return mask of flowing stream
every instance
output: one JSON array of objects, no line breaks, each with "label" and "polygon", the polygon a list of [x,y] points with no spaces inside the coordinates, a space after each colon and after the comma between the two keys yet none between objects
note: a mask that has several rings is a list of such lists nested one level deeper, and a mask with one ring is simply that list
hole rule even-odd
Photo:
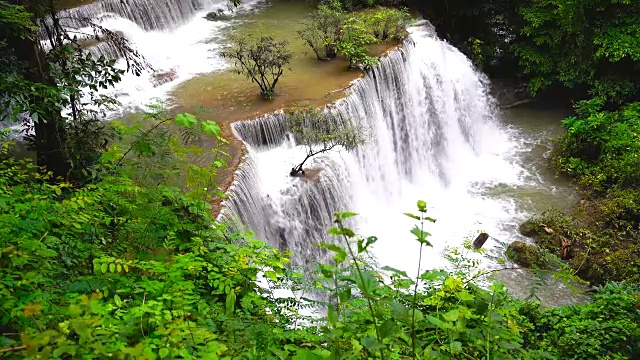
[{"label": "flowing stream", "polygon": [[[122,34],[150,66],[140,77],[128,73],[124,75],[121,82],[108,92],[122,103],[117,112],[109,113],[109,117],[117,117],[158,101],[170,101],[169,91],[179,84],[198,75],[225,69],[228,65],[218,54],[222,41],[223,31],[233,23],[236,15],[251,11],[264,5],[264,0],[246,0],[231,13],[227,8],[228,0],[99,0],[92,3],[60,12],[59,16],[62,24],[71,29],[79,29],[79,33],[93,34],[92,29],[84,27],[87,19],[100,26]],[[110,43],[102,42],[88,48],[94,55],[120,59],[120,53]],[[205,15],[220,9],[227,10],[228,16],[215,21],[206,20]],[[126,69],[126,62],[121,58],[117,64],[121,69]]]},{"label": "flowing stream", "polygon": [[[541,159],[548,148],[548,133],[505,122],[489,92],[488,80],[472,66],[471,62],[455,48],[436,38],[428,25],[410,28],[411,37],[402,47],[383,58],[374,70],[352,84],[350,95],[327,108],[336,121],[364,127],[370,136],[367,144],[352,152],[345,151],[317,156],[307,166],[312,174],[306,178],[291,178],[288,171],[305,156],[305,147],[297,144],[282,125],[283,113],[268,115],[249,122],[235,123],[234,130],[250,149],[247,159],[237,173],[221,218],[238,221],[275,246],[293,251],[293,264],[313,264],[327,257],[312,244],[324,241],[337,241],[327,236],[335,211],[356,211],[359,215],[351,225],[363,236],[376,235],[379,240],[372,248],[379,265],[415,272],[418,262],[419,245],[409,232],[416,222],[405,216],[405,212],[417,213],[416,201],[422,199],[428,202],[428,215],[438,220],[425,226],[433,246],[422,255],[422,269],[447,266],[443,256],[446,247],[459,246],[466,239],[473,240],[480,230],[487,232],[493,237],[484,247],[499,257],[505,249],[499,244],[523,239],[517,232],[517,226],[533,211],[542,210],[556,199],[560,206],[569,206],[576,197],[566,184],[541,171],[541,161],[532,161],[532,151],[538,151],[536,159]],[[569,298],[571,294],[554,286],[552,299]],[[503,277],[516,288],[521,281],[516,278]],[[484,267],[496,267],[495,263],[484,259]]]}]

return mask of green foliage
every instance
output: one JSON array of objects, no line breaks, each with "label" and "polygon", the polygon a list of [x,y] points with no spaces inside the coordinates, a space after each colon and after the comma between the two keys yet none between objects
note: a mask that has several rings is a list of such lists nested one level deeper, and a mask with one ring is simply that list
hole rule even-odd
[{"label": "green foliage", "polygon": [[531,75],[530,89],[534,93],[553,84],[559,83],[567,87],[587,90],[594,96],[618,103],[637,97],[638,91],[636,74],[640,68],[640,43],[636,40],[640,34],[640,6],[638,2],[625,0],[617,1],[601,0],[593,1],[547,0],[534,0],[520,9],[525,23],[521,30],[527,39],[516,46],[515,50],[527,74]]},{"label": "green foliage", "polygon": [[596,283],[627,280],[637,283],[640,266],[638,256],[640,252],[638,232],[640,228],[640,197],[638,168],[640,164],[640,103],[631,103],[616,111],[603,111],[604,99],[595,99],[580,102],[576,105],[576,115],[567,118],[562,122],[567,131],[557,142],[554,160],[560,170],[572,176],[589,199],[584,201],[576,215],[576,219],[556,213],[548,213],[533,223],[545,224],[554,230],[554,234],[538,231],[531,234],[543,248],[555,253],[562,243],[556,236],[564,236],[571,245],[574,253],[570,265],[584,278]]},{"label": "green foliage", "polygon": [[[98,93],[99,90],[108,88],[119,82],[124,71],[115,67],[115,60],[92,56],[83,49],[77,38],[97,38],[112,45],[127,62],[128,70],[139,75],[147,66],[136,51],[131,48],[124,37],[97,24],[88,18],[74,19],[80,26],[76,29],[63,28],[53,8],[54,2],[36,0],[24,2],[26,8],[2,2],[0,6],[0,20],[3,25],[0,34],[0,65],[6,64],[0,71],[0,103],[3,120],[22,123],[30,147],[38,153],[37,160],[40,166],[45,166],[58,177],[80,183],[86,180],[86,170],[97,161],[105,142],[110,140],[112,135],[101,121],[105,110],[112,109],[118,103],[115,99]],[[46,42],[38,40],[36,22],[43,33],[48,34]]]},{"label": "green foliage", "polygon": [[640,356],[640,313],[638,289],[625,284],[617,284],[613,283],[602,287],[589,303],[579,306],[569,306],[552,309],[541,309],[536,306],[525,306],[522,312],[535,326],[526,341],[532,344],[560,359],[634,359]]},{"label": "green foliage", "polygon": [[222,57],[230,59],[234,61],[234,72],[245,76],[260,87],[262,97],[268,100],[272,100],[276,95],[275,88],[286,67],[291,61],[293,57],[293,53],[289,50],[287,41],[277,41],[271,36],[261,36],[257,39],[250,35],[242,37],[233,37],[230,39],[231,45],[220,53]]},{"label": "green foliage", "polygon": [[640,184],[640,175],[637,170],[640,165],[640,102],[627,105],[621,110],[614,112],[603,111],[603,100],[595,99],[578,103],[576,110],[577,116],[569,117],[563,121],[563,125],[567,130],[567,134],[560,139],[558,164],[562,170],[578,178],[581,184],[595,191],[603,192],[612,188],[634,188]]},{"label": "green foliage", "polygon": [[339,53],[348,60],[351,68],[361,66],[366,69],[370,68],[376,64],[377,60],[367,54],[367,46],[374,43],[381,43],[392,40],[401,40],[406,34],[406,27],[411,17],[406,9],[399,10],[391,8],[380,7],[363,11],[348,13],[344,12],[341,4],[336,0],[322,2],[315,11],[311,14],[303,29],[297,33],[300,37],[313,51],[318,59],[328,60],[334,58]]},{"label": "green foliage", "polygon": [[[456,271],[430,270],[419,272],[415,281],[402,271],[386,267],[383,272],[367,265],[368,247],[378,239],[372,238],[360,238],[342,224],[354,213],[336,213],[336,225],[329,233],[342,237],[344,246],[328,244],[324,246],[333,252],[335,264],[321,266],[322,280],[317,286],[330,294],[327,316],[321,330],[327,346],[317,343],[310,344],[313,348],[297,349],[296,354],[302,358],[315,349],[317,358],[337,359],[380,358],[471,358],[475,359],[526,358],[530,352],[524,348],[523,332],[531,325],[519,315],[516,305],[501,285],[493,285],[487,291],[471,282],[487,274],[476,272],[478,261],[468,261],[454,254],[451,258],[456,266]],[[419,215],[406,214],[419,222],[418,231],[412,231],[420,245],[429,245],[428,234],[423,229],[425,221],[436,221],[426,216],[427,207],[425,201],[418,201]]]},{"label": "green foliage", "polygon": [[422,11],[423,15],[433,23],[439,35],[459,48],[479,66],[490,74],[499,77],[518,78],[529,82],[530,91],[535,95],[547,90],[571,89],[572,96],[582,98],[586,95],[603,98],[608,102],[616,104],[637,100],[640,95],[637,75],[640,71],[640,44],[637,40],[640,33],[640,5],[637,1],[613,0],[490,0],[486,1],[460,0],[423,2],[419,1],[407,1]]},{"label": "green foliage", "polygon": [[361,19],[357,17],[352,17],[346,20],[341,30],[342,38],[336,45],[338,52],[344,56],[349,62],[350,68],[357,68],[359,65],[366,69],[373,67],[377,64],[377,59],[368,55],[366,46],[376,42],[375,36],[371,35],[369,30]]},{"label": "green foliage", "polygon": [[521,74],[522,70],[514,53],[513,46],[521,42],[523,37],[520,32],[523,25],[522,17],[518,12],[519,8],[531,0],[487,0],[481,1],[467,0],[429,1],[407,0],[409,8],[417,9],[434,25],[439,37],[451,43],[473,60],[475,65],[492,76],[499,77],[515,77]]},{"label": "green foliage", "polygon": [[292,108],[287,110],[287,128],[294,135],[296,142],[307,147],[307,154],[304,160],[297,166],[292,169],[291,174],[293,176],[304,173],[303,168],[304,163],[311,158],[316,155],[330,151],[336,148],[344,149],[348,151],[352,150],[366,142],[366,130],[361,126],[356,124],[352,124],[349,119],[335,117],[328,113],[309,106]]},{"label": "green foliage", "polygon": [[318,60],[327,60],[337,57],[337,52],[336,45],[341,39],[343,35],[341,31],[346,15],[340,3],[336,1],[328,1],[320,4],[317,10],[310,14],[308,22],[306,21],[302,30],[298,31],[298,36],[312,49]]},{"label": "green foliage", "polygon": [[[126,152],[113,148],[105,153],[95,181],[80,188],[68,183],[49,183],[48,175],[39,174],[31,162],[6,159],[0,164],[0,267],[3,275],[0,281],[0,349],[4,358],[46,357],[51,358],[87,357],[146,358],[178,357],[185,358],[260,358],[281,340],[296,338],[296,331],[284,332],[290,318],[282,317],[281,308],[268,290],[257,286],[259,273],[269,269],[271,281],[276,282],[284,276],[284,267],[288,260],[277,251],[241,234],[231,232],[211,218],[211,207],[201,187],[180,189],[170,185],[168,181],[150,182],[144,176],[149,169],[140,167],[145,158],[153,158],[170,143],[150,140],[172,120],[155,113],[146,120],[155,121],[149,129],[128,129],[116,124],[119,132],[129,131],[132,135]],[[191,114],[181,114],[175,118],[176,123],[213,134],[219,131],[217,124],[198,120]],[[162,172],[167,175],[173,171],[158,161],[155,177]],[[203,169],[200,186],[210,180],[207,169]]]},{"label": "green foliage", "polygon": [[[481,288],[475,281],[486,281],[488,272],[478,271],[479,263],[460,250],[450,249],[447,256],[453,266],[450,270],[418,270],[415,279],[399,269],[373,267],[368,253],[377,240],[376,236],[361,238],[345,225],[356,213],[336,213],[336,227],[328,230],[343,242],[320,245],[334,254],[332,263],[319,264],[319,274],[306,277],[286,269],[287,255],[242,234],[232,232],[211,218],[208,202],[198,191],[136,181],[128,174],[167,143],[150,141],[151,135],[173,120],[181,126],[216,134],[215,123],[202,122],[188,113],[163,122],[160,114],[148,130],[133,129],[128,152],[107,151],[101,178],[80,188],[67,183],[49,184],[30,162],[7,159],[0,164],[0,244],[0,349],[3,358],[103,358],[314,359],[431,358],[454,359],[539,359],[552,357],[633,359],[639,352],[637,289],[608,287],[589,304],[548,310],[535,304],[514,302],[500,283]],[[424,224],[436,221],[427,216],[427,203],[417,202],[418,214],[406,214],[419,223],[411,232],[421,249],[431,244]],[[301,308],[326,308],[325,317],[311,318],[300,315]],[[291,289],[293,297],[275,298],[275,289]],[[323,301],[308,299],[303,292],[310,292]],[[148,140],[148,146],[134,146]]]},{"label": "green foliage", "polygon": [[384,8],[380,7],[373,10],[364,11],[358,14],[359,16],[375,38],[381,42],[391,40],[400,40],[406,36],[406,27],[410,21],[411,17],[407,9],[402,9]]}]

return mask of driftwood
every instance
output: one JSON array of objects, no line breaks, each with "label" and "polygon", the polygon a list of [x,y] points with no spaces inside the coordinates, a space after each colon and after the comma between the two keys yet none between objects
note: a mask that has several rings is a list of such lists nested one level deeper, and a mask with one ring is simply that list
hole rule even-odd
[{"label": "driftwood", "polygon": [[490,236],[486,233],[480,233],[473,242],[472,244],[473,248],[477,250],[478,249],[482,248],[482,247],[488,239],[489,237]]}]

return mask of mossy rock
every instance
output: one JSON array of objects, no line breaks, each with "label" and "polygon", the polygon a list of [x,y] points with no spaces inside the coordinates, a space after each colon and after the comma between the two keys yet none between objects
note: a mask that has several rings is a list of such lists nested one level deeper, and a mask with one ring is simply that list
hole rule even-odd
[{"label": "mossy rock", "polygon": [[527,244],[521,241],[513,241],[507,248],[505,253],[508,258],[517,264],[525,268],[529,268],[540,263],[541,259],[540,253],[537,247],[532,245]]},{"label": "mossy rock", "polygon": [[519,231],[523,236],[530,237],[534,237],[540,234],[541,232],[541,228],[539,223],[533,220],[528,220],[519,225]]},{"label": "mossy rock", "polygon": [[[536,244],[542,248],[550,251],[555,252],[555,249],[561,247],[561,241],[556,230],[554,230],[555,224],[552,219],[542,219],[544,222],[537,219],[531,219],[520,224],[519,231],[522,235],[533,239]],[[554,225],[547,225],[552,224]]]},{"label": "mossy rock", "polygon": [[211,21],[227,21],[232,19],[232,16],[222,11],[212,11],[214,12],[210,12],[205,15],[205,19]]}]

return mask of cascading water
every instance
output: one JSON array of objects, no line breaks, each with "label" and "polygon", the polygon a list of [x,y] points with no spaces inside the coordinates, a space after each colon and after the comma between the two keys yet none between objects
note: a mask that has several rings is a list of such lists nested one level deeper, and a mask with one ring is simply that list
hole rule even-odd
[{"label": "cascading water", "polygon": [[517,223],[513,202],[485,198],[482,193],[488,186],[498,183],[519,183],[522,171],[509,156],[516,145],[498,124],[494,102],[488,94],[487,81],[458,50],[433,36],[428,26],[411,28],[411,37],[403,47],[383,58],[377,67],[352,85],[351,94],[328,109],[335,117],[365,128],[370,136],[368,143],[352,153],[341,152],[319,156],[306,167],[320,171],[315,179],[291,178],[288,174],[291,167],[305,156],[305,149],[289,139],[277,115],[235,125],[236,134],[248,144],[250,161],[240,168],[222,217],[227,219],[235,218],[256,232],[257,237],[293,251],[296,263],[315,263],[320,253],[309,251],[314,243],[325,239],[334,211],[355,211],[360,214],[354,225],[361,234],[379,236],[373,251],[381,264],[407,270],[417,264],[417,246],[407,234],[413,223],[401,213],[415,211],[416,199],[428,200],[430,215],[439,221],[427,229],[433,236],[434,248],[425,261],[429,267],[443,265],[441,252],[447,246],[459,245],[465,236],[473,235],[475,230],[484,230],[496,237],[506,240],[513,237],[503,225]]},{"label": "cascading water", "polygon": [[62,25],[70,27],[83,27],[86,22],[80,19],[89,19],[93,21],[99,21],[109,18],[121,18],[129,20],[144,30],[171,30],[185,24],[201,11],[224,9],[228,2],[224,0],[129,0],[125,1],[119,0],[99,0],[92,3],[60,12],[59,17]]},{"label": "cascading water", "polygon": [[[154,72],[144,72],[140,77],[127,73],[115,87],[109,90],[109,94],[118,99],[122,105],[117,112],[109,115],[116,116],[125,114],[156,101],[155,99],[166,100],[168,92],[178,84],[197,75],[222,70],[228,65],[216,54],[221,45],[220,38],[224,29],[232,24],[233,20],[210,21],[204,18],[207,13],[223,8],[228,4],[228,0],[131,0],[127,1],[115,0],[99,0],[93,3],[63,11],[58,14],[62,25],[71,28],[80,29],[73,32],[92,34],[92,30],[86,26],[88,19],[95,24],[119,33],[129,40],[131,47],[136,50],[151,67]],[[110,58],[118,58],[122,55],[112,43],[101,42],[87,49],[94,55]],[[245,12],[261,4],[261,0],[245,1],[233,14]],[[117,67],[126,68],[125,60],[119,60]]]}]

